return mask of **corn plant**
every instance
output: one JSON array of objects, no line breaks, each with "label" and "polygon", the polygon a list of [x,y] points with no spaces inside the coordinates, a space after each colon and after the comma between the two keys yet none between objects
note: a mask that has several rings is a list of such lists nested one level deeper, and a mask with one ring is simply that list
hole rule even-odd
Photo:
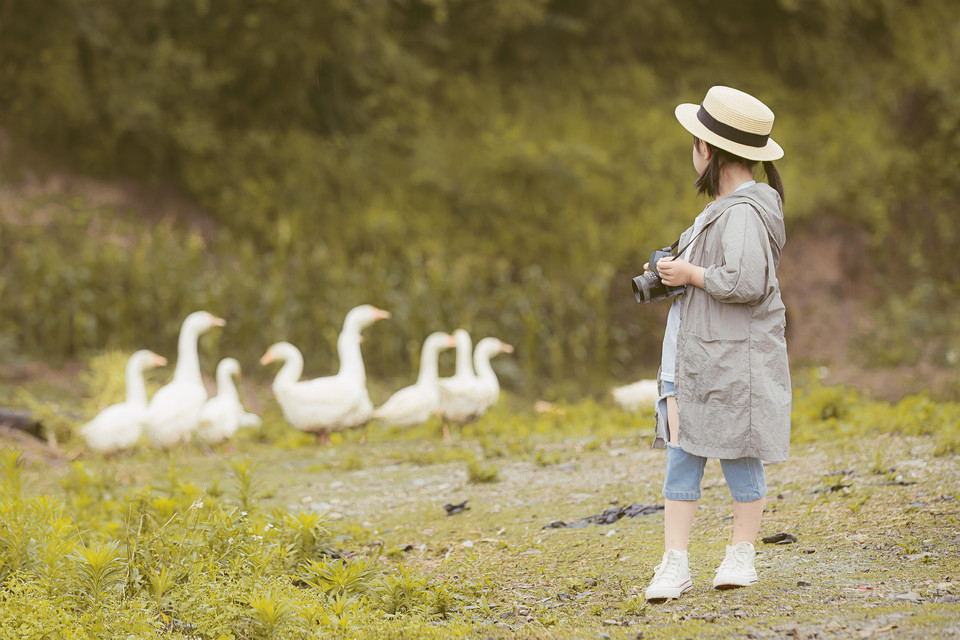
[{"label": "corn plant", "polygon": [[79,599],[90,604],[96,609],[100,606],[119,590],[125,579],[125,567],[123,550],[117,540],[104,543],[95,543],[70,555],[75,565],[75,579]]},{"label": "corn plant", "polygon": [[[323,628],[330,628],[344,634],[350,628],[350,623],[360,615],[363,609],[360,601],[353,597],[341,594],[330,600],[320,616],[319,621]],[[318,631],[318,637],[325,637],[322,631]]]},{"label": "corn plant", "polygon": [[283,522],[286,533],[285,555],[289,565],[295,567],[303,563],[333,553],[333,547],[328,522],[322,514],[306,511],[300,511],[292,514],[288,513],[283,516]]},{"label": "corn plant", "polygon": [[262,497],[263,491],[256,473],[261,465],[246,458],[240,460],[231,460],[229,464],[236,480],[237,502],[241,509],[248,512],[252,510],[258,499]]},{"label": "corn plant", "polygon": [[273,640],[284,627],[291,625],[300,619],[298,608],[296,604],[281,594],[268,589],[264,594],[254,596],[249,599],[250,615],[253,622],[254,638],[265,640]]},{"label": "corn plant", "polygon": [[378,572],[373,559],[360,559],[346,560],[338,558],[332,558],[325,561],[310,560],[302,567],[301,578],[308,585],[321,591],[329,598],[351,595],[361,596],[375,591],[376,587],[373,579]]},{"label": "corn plant", "polygon": [[385,580],[381,589],[380,607],[385,612],[393,615],[412,612],[417,610],[424,604],[426,580],[411,573],[407,568],[400,564],[396,575],[389,575]]},{"label": "corn plant", "polygon": [[64,514],[62,506],[57,499],[50,496],[37,496],[30,501],[30,509],[33,513],[32,520],[38,524],[36,552],[36,561],[31,568],[31,572],[39,581],[49,598],[53,598],[59,594],[66,592],[69,581],[69,557],[76,549],[78,542],[75,522]]},{"label": "corn plant", "polygon": [[169,570],[165,565],[158,568],[151,568],[147,575],[147,591],[149,594],[151,604],[158,615],[169,615],[173,607],[172,589],[176,585],[177,575],[174,571]]}]

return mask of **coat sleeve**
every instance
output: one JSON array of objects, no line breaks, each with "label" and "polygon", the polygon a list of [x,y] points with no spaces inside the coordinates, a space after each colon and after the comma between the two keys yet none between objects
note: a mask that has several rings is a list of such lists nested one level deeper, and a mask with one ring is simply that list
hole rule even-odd
[{"label": "coat sleeve", "polygon": [[719,301],[727,303],[752,303],[761,300],[765,296],[767,277],[767,249],[764,239],[766,231],[759,216],[749,205],[741,204],[733,207],[724,214],[726,218],[721,238],[722,250],[722,264],[707,266],[704,276],[704,290],[711,296]]}]

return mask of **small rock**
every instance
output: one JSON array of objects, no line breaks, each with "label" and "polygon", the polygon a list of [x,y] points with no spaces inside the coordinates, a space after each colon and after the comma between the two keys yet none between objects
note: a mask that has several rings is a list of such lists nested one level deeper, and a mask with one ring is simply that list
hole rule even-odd
[{"label": "small rock", "polygon": [[762,542],[769,544],[790,544],[798,541],[795,535],[785,532],[779,532],[762,538]]},{"label": "small rock", "polygon": [[792,491],[786,490],[777,495],[777,499],[786,501],[791,499],[793,496]]},{"label": "small rock", "polygon": [[812,548],[807,548],[802,550],[802,552],[806,554],[812,554],[816,552],[816,550]]},{"label": "small rock", "polygon": [[467,500],[464,500],[463,502],[456,504],[452,504],[448,503],[443,505],[443,507],[447,513],[448,516],[458,514],[470,509],[471,508],[466,506]]},{"label": "small rock", "polygon": [[895,595],[893,599],[897,601],[907,601],[915,603],[921,601],[921,596],[915,592],[911,591]]},{"label": "small rock", "polygon": [[811,587],[813,583],[806,581],[802,580],[798,580],[800,581],[797,581],[797,586],[800,587]]}]

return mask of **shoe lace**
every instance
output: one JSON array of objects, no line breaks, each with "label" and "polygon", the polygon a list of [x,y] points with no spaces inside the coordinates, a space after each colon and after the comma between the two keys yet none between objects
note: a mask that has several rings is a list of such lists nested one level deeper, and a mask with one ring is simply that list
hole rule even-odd
[{"label": "shoe lace", "polygon": [[656,570],[654,578],[654,582],[663,581],[667,581],[672,582],[678,579],[681,571],[682,561],[680,554],[668,553],[664,558]]},{"label": "shoe lace", "polygon": [[748,550],[734,546],[729,548],[723,560],[718,568],[718,572],[725,571],[742,567],[748,560],[750,555]]}]

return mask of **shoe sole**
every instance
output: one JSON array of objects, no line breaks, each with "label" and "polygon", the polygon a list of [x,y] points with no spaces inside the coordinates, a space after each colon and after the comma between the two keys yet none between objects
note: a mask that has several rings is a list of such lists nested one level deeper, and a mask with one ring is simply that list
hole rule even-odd
[{"label": "shoe sole", "polygon": [[662,588],[655,590],[651,593],[649,589],[645,592],[645,600],[650,601],[662,601],[670,599],[677,599],[684,593],[692,588],[692,580],[688,580],[680,588]]},{"label": "shoe sole", "polygon": [[723,590],[751,586],[757,584],[758,580],[755,578],[754,579],[740,582],[731,581],[727,581],[719,583],[714,583],[713,588]]}]

